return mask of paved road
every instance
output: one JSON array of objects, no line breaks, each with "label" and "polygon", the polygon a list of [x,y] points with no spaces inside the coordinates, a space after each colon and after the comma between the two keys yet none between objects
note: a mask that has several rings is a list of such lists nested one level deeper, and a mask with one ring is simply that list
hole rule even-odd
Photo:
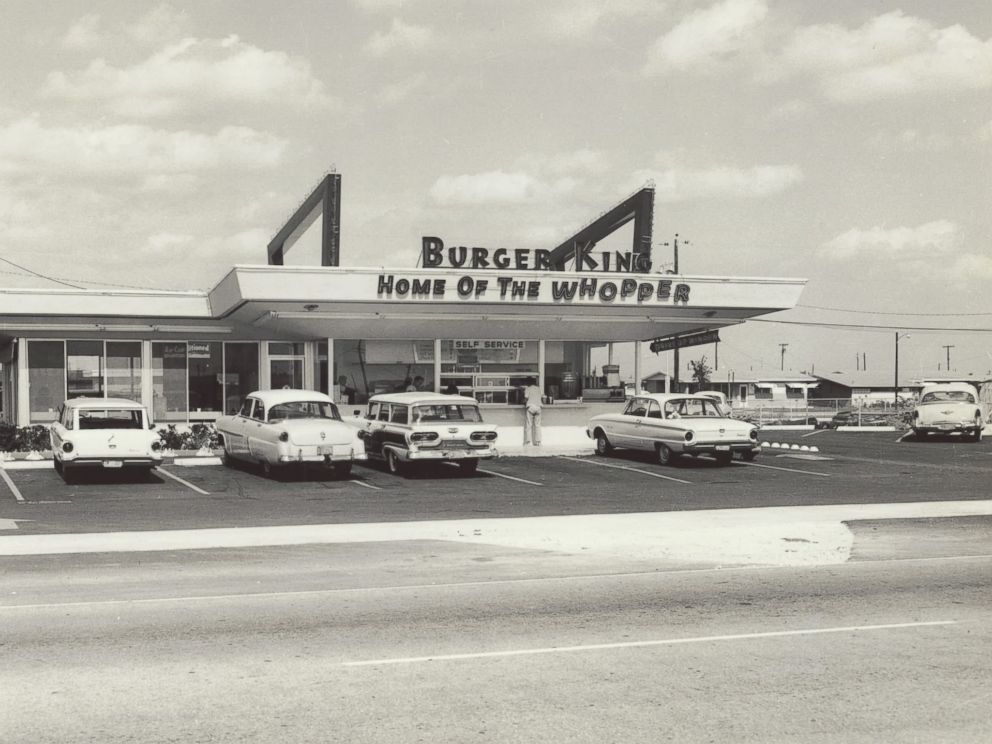
[{"label": "paved road", "polygon": [[[625,562],[600,563],[592,573],[565,572],[556,558],[538,552],[420,542],[141,554],[4,558],[0,730],[9,744],[142,741],[445,742],[661,742],[987,742],[991,739],[992,557],[948,551],[988,546],[989,524],[954,520],[947,524],[904,522],[884,537],[875,523],[854,526],[871,558],[828,567],[721,569],[632,572]],[[943,535],[938,549],[921,549],[923,535]],[[914,543],[917,558],[904,560],[906,547]]]}]

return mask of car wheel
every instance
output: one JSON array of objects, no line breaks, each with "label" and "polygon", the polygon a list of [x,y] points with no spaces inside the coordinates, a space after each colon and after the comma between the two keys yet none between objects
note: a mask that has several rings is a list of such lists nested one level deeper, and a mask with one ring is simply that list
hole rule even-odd
[{"label": "car wheel", "polygon": [[261,470],[264,477],[268,478],[272,478],[274,475],[272,464],[266,460],[261,461]]},{"label": "car wheel", "polygon": [[473,458],[460,461],[459,466],[463,474],[469,475],[474,473],[477,471],[479,462],[478,459]]},{"label": "car wheel", "polygon": [[334,464],[333,469],[335,474],[338,478],[345,479],[350,477],[352,470],[352,462],[342,462]]},{"label": "car wheel", "polygon": [[77,480],[77,474],[73,468],[63,463],[61,469],[61,474],[63,481],[67,484],[74,484]]},{"label": "car wheel", "polygon": [[404,464],[394,450],[390,449],[386,451],[386,461],[389,472],[395,475],[402,475],[404,468]]},{"label": "car wheel", "polygon": [[235,467],[234,459],[229,452],[225,442],[222,447],[221,456],[220,454],[222,465],[231,468]]},{"label": "car wheel", "polygon": [[53,457],[53,466],[56,472],[60,474],[63,472],[63,467],[62,462],[58,457]]},{"label": "car wheel", "polygon": [[600,431],[596,436],[595,453],[600,456],[607,456],[612,452],[613,448],[612,444],[609,441],[605,433]]},{"label": "car wheel", "polygon": [[718,465],[723,466],[730,465],[733,458],[733,454],[729,452],[727,453],[720,452],[715,455],[715,458]]},{"label": "car wheel", "polygon": [[659,464],[666,466],[672,464],[673,458],[673,454],[670,448],[663,444],[657,444],[657,457]]},{"label": "car wheel", "polygon": [[753,451],[748,450],[741,453],[741,459],[747,462],[751,462],[755,460],[758,454]]}]

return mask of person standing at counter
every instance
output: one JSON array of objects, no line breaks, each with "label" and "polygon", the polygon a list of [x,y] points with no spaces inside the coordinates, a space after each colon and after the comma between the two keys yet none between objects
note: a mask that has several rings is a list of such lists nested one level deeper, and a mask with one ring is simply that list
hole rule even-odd
[{"label": "person standing at counter", "polygon": [[532,441],[535,446],[540,446],[541,442],[542,391],[538,386],[535,378],[531,377],[527,381],[527,386],[523,392],[525,408],[525,417],[523,439],[523,444],[527,445]]}]

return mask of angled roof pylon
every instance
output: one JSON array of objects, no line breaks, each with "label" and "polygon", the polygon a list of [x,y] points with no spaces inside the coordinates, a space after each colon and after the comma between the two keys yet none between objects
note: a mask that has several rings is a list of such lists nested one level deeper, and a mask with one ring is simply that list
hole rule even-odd
[{"label": "angled roof pylon", "polygon": [[650,256],[652,243],[654,192],[653,185],[641,189],[583,228],[552,250],[550,258],[552,267],[559,270],[564,269],[566,262],[575,257],[576,245],[595,244],[609,235],[630,221],[634,219],[632,253]]},{"label": "angled roof pylon", "polygon": [[322,215],[321,254],[321,266],[338,266],[340,262],[340,233],[341,175],[329,172],[268,244],[268,265],[283,265],[284,255],[317,218]]}]

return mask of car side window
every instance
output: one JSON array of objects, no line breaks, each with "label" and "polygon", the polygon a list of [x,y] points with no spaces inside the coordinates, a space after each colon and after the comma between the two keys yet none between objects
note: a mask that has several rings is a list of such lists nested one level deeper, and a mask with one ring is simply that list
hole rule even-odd
[{"label": "car side window", "polygon": [[647,411],[647,417],[650,418],[661,419],[662,417],[660,407],[657,401],[652,400],[649,403]]},{"label": "car side window", "polygon": [[251,414],[251,418],[261,421],[264,421],[264,406],[261,401],[255,399],[252,409]]},{"label": "car side window", "polygon": [[392,408],[390,419],[392,423],[401,424],[408,424],[408,407],[404,405],[394,405],[390,408]]},{"label": "car side window", "polygon": [[629,412],[629,415],[639,417],[643,417],[647,415],[647,403],[649,402],[644,399],[635,399],[634,404]]},{"label": "car side window", "polygon": [[238,412],[238,415],[246,417],[250,417],[253,401],[251,398],[245,398]]},{"label": "car side window", "polygon": [[374,420],[377,418],[380,405],[378,402],[369,403],[368,409],[365,418],[368,420]]},{"label": "car side window", "polygon": [[627,404],[623,412],[624,415],[633,415],[632,412],[637,404],[638,403],[637,399],[631,399]]},{"label": "car side window", "polygon": [[378,414],[378,420],[383,421],[389,421],[390,404],[383,403],[380,406]]}]

